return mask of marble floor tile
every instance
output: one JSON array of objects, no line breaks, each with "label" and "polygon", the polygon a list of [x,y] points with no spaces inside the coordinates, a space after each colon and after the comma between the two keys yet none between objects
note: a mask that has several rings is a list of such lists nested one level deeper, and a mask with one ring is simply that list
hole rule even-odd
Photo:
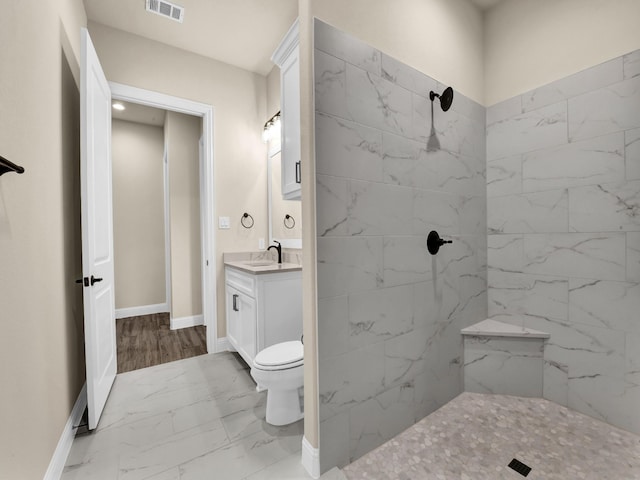
[{"label": "marble floor tile", "polygon": [[[299,456],[289,456],[282,460],[277,462],[262,470],[245,478],[244,480],[306,480],[310,478],[302,465]],[[330,470],[321,476],[321,480],[347,480],[343,473],[336,467]]]},{"label": "marble floor tile", "polygon": [[344,468],[343,473],[349,480],[370,479],[401,480],[410,479],[439,479],[492,480],[524,478],[507,466],[514,457],[531,467],[527,480],[584,479],[588,480],[615,479],[640,480],[640,437],[611,426],[543,399],[471,393],[462,394],[438,410],[384,444]]},{"label": "marble floor tile", "polygon": [[[274,478],[290,480],[311,478],[300,464],[300,454],[303,429],[302,421],[283,427],[275,427],[265,423],[266,392],[257,393],[246,365],[230,352],[192,358],[118,375],[98,428],[93,433],[75,438],[61,480],[145,479],[164,480],[219,478],[230,480]],[[330,480],[338,480],[341,476],[326,476]]]},{"label": "marble floor tile", "polygon": [[219,419],[215,421],[177,434],[151,439],[145,444],[141,446],[130,445],[126,440],[121,443],[119,459],[119,479],[126,480],[142,480],[170,469],[229,444],[229,439]]},{"label": "marble floor tile", "polygon": [[264,432],[258,432],[251,435],[180,465],[180,480],[200,480],[212,477],[215,471],[215,477],[222,479],[242,479],[263,469],[291,455],[296,454],[300,455],[301,443],[300,436],[296,439],[289,437],[276,438]]}]

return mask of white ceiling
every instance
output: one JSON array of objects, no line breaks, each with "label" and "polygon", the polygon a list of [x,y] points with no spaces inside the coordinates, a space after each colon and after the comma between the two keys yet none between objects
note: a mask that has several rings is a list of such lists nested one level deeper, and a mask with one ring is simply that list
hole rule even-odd
[{"label": "white ceiling", "polygon": [[[267,76],[273,66],[269,58],[284,35],[297,16],[298,0],[171,0],[175,3],[185,8],[183,24],[146,11],[145,0],[83,0],[89,20],[208,57]],[[482,10],[487,10],[503,0],[469,0]]]},{"label": "white ceiling", "polygon": [[89,20],[186,50],[255,72],[265,75],[271,71],[273,65],[270,61],[271,55],[297,16],[298,0],[171,0],[176,4],[185,7],[184,22],[180,23],[146,11],[145,0],[83,0]]}]

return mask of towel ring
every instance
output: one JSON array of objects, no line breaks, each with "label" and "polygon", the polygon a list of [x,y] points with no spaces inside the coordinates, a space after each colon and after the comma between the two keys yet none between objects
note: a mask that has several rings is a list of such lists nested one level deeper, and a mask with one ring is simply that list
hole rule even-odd
[{"label": "towel ring", "polygon": [[285,228],[289,229],[293,229],[295,226],[295,218],[288,214],[286,214],[283,221]]},{"label": "towel ring", "polygon": [[248,229],[252,228],[254,224],[254,220],[252,216],[248,213],[245,212],[241,218],[241,223],[243,227]]}]

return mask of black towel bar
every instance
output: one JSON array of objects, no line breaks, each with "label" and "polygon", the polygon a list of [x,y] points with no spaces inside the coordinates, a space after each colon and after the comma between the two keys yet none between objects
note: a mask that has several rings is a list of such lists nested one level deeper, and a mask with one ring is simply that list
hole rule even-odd
[{"label": "black towel bar", "polygon": [[17,165],[12,162],[1,156],[0,157],[0,176],[4,174],[4,173],[13,172],[20,174],[24,173],[25,169],[22,167]]}]

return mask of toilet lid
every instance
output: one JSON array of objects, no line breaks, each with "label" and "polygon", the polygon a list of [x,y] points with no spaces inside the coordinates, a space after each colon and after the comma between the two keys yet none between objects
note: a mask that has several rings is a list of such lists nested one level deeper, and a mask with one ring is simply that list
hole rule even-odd
[{"label": "toilet lid", "polygon": [[282,366],[294,366],[290,364],[301,363],[303,359],[303,344],[299,341],[290,341],[273,345],[259,352],[254,359],[254,364],[267,367]]}]

